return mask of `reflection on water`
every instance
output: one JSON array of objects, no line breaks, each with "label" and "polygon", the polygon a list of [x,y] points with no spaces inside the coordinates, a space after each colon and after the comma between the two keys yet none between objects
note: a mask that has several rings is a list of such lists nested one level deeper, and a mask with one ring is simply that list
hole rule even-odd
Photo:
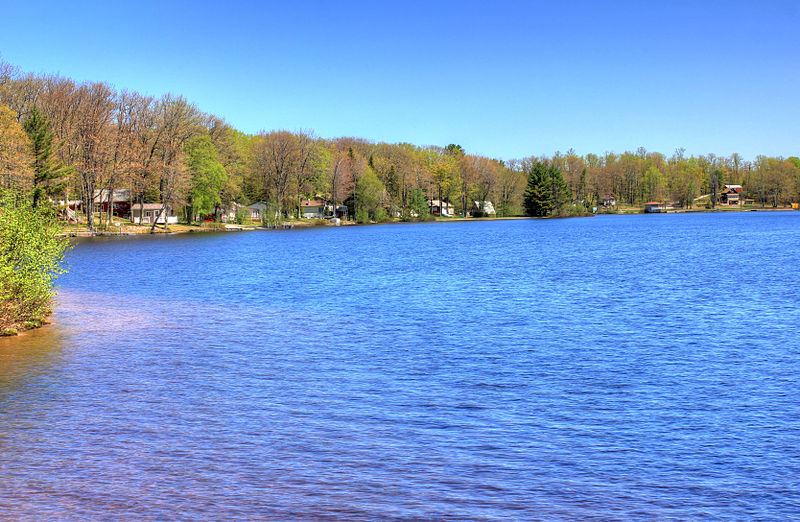
[{"label": "reflection on water", "polygon": [[[50,325],[46,327],[25,333],[17,337],[0,337],[0,405],[7,405],[11,396],[17,397],[39,391],[47,394],[47,390],[42,388],[42,382],[36,379],[46,374],[58,365],[68,333],[64,328],[57,325]],[[34,398],[33,405],[39,402],[43,397]]]},{"label": "reflection on water", "polygon": [[798,511],[800,404],[794,392],[800,377],[796,337],[800,305],[785,283],[800,277],[800,214],[624,216],[578,220],[489,222],[81,241],[70,254],[71,272],[63,278],[56,324],[14,339],[0,339],[0,513],[6,518],[482,518],[787,518]]}]

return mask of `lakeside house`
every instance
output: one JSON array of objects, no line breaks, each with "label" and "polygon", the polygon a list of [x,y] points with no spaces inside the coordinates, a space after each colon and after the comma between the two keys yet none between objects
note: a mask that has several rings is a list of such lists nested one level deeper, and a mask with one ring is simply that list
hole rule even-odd
[{"label": "lakeside house", "polygon": [[473,201],[473,205],[470,210],[468,215],[473,216],[485,216],[496,215],[496,211],[491,201]]},{"label": "lakeside house", "polygon": [[451,205],[449,201],[441,201],[436,199],[429,201],[429,205],[430,213],[434,215],[440,215],[446,217],[452,217]]},{"label": "lakeside house", "polygon": [[333,218],[337,218],[343,220],[349,220],[349,209],[347,205],[341,204],[334,209],[332,205],[327,205],[326,210],[332,214]]},{"label": "lakeside house", "polygon": [[250,218],[253,222],[261,222],[266,212],[267,206],[265,202],[261,201],[256,203],[251,204],[247,207],[249,212]]},{"label": "lakeside house", "polygon": [[720,198],[720,203],[725,204],[729,206],[738,206],[742,199],[742,185],[725,185]]},{"label": "lakeside house", "polygon": [[136,204],[131,207],[131,222],[137,224],[152,224],[154,221],[158,224],[178,224],[178,218],[174,213],[172,208],[168,206],[164,208],[161,203],[146,203],[144,204]]},{"label": "lakeside house", "polygon": [[112,208],[112,215],[121,216],[128,216],[131,206],[130,189],[114,189],[110,195],[108,189],[94,190],[95,209],[104,213],[108,212],[109,199],[111,200]]},{"label": "lakeside house", "polygon": [[660,213],[665,212],[666,208],[662,203],[658,202],[649,202],[645,204],[644,211],[646,213]]},{"label": "lakeside house", "polygon": [[609,193],[604,196],[601,201],[601,205],[604,207],[608,207],[615,206],[617,205],[617,201],[616,197],[613,193]]},{"label": "lakeside house", "polygon": [[[127,216],[130,211],[130,205],[131,201],[129,189],[116,189],[109,195],[109,189],[97,189],[93,191],[94,212],[108,212],[109,200],[111,200],[113,215],[122,216]],[[67,199],[55,202],[56,204],[64,206],[74,211],[83,211],[83,199]]]},{"label": "lakeside house", "polygon": [[226,205],[220,205],[216,206],[214,212],[210,214],[202,215],[202,221],[207,222],[234,223],[236,221],[236,217],[238,210],[245,207],[234,201]]},{"label": "lakeside house", "polygon": [[302,217],[306,219],[323,219],[326,205],[324,201],[320,199],[313,199],[309,200],[301,200],[301,205],[300,203]]}]

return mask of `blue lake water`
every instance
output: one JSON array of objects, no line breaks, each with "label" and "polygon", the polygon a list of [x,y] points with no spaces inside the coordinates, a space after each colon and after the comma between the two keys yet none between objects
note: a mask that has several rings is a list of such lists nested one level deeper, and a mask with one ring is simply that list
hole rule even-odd
[{"label": "blue lake water", "polygon": [[788,518],[800,514],[800,294],[800,212],[607,216],[583,219],[495,221],[398,225],[80,241],[68,256],[71,272],[62,278],[55,324],[16,339],[0,339],[0,514],[5,518],[164,518],[349,519],[432,518],[475,519]]}]

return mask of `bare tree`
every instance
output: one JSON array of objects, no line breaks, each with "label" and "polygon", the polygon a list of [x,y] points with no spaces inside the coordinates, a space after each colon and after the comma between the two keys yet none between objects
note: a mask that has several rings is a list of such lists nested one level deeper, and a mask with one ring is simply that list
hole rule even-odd
[{"label": "bare tree", "polygon": [[94,197],[96,188],[103,175],[109,160],[110,147],[108,145],[107,133],[115,108],[115,94],[105,83],[91,83],[82,85],[76,91],[76,113],[73,142],[78,153],[76,169],[80,177],[83,208],[86,215],[89,228],[92,233],[96,232],[94,220],[95,201]]},{"label": "bare tree", "polygon": [[297,170],[300,163],[301,155],[297,137],[289,131],[273,131],[268,133],[262,132],[254,139],[253,147],[255,166],[264,181],[264,193],[271,196],[278,215],[282,214],[292,176]]},{"label": "bare tree", "polygon": [[[188,102],[182,97],[176,97],[168,93],[162,97],[156,105],[156,134],[159,138],[160,152],[160,159],[158,167],[159,178],[159,199],[161,207],[154,218],[151,227],[151,233],[155,230],[158,220],[166,211],[169,206],[176,204],[176,196],[185,183],[185,171],[182,161],[183,147],[188,139],[202,131],[203,116],[196,107]],[[168,228],[168,221],[165,216],[165,228]]]}]

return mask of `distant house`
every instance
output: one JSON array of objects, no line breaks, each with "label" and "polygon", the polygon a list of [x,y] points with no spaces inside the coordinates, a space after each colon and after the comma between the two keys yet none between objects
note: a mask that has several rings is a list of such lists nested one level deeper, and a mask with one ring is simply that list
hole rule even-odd
[{"label": "distant house", "polygon": [[248,209],[250,214],[250,219],[253,221],[262,221],[267,209],[267,204],[262,201],[248,205]]},{"label": "distant house", "polygon": [[617,205],[617,201],[616,196],[612,193],[608,193],[610,194],[607,194],[603,197],[601,202],[602,206],[606,207],[615,206]]},{"label": "distant house", "polygon": [[474,216],[482,216],[497,215],[493,205],[490,201],[473,201],[473,205],[470,210],[470,214]]},{"label": "distant house", "polygon": [[320,219],[324,218],[325,202],[320,199],[313,199],[311,200],[302,200],[300,205],[302,217],[308,219]]},{"label": "distant house", "polygon": [[[113,214],[119,216],[127,216],[130,210],[130,191],[127,189],[114,189],[112,196],[112,202]],[[104,212],[108,212],[109,192],[107,189],[97,189],[93,192],[94,212]],[[58,200],[57,205],[63,205],[74,211],[83,211],[83,200],[79,199],[69,200]]]},{"label": "distant house", "polygon": [[452,216],[451,204],[447,201],[434,200],[430,200],[429,203],[430,213],[434,215],[439,215],[443,216],[448,217]]},{"label": "distant house", "polygon": [[665,212],[666,208],[662,203],[658,202],[649,202],[645,204],[644,213],[660,213]]},{"label": "distant house", "polygon": [[162,211],[162,203],[146,203],[144,204],[136,204],[131,207],[131,222],[138,224],[152,224],[154,221],[159,224],[174,224],[178,223],[178,217],[173,213],[172,209],[168,206]]},{"label": "distant house", "polygon": [[[338,205],[333,213],[335,218],[346,220],[349,218],[349,209],[347,205]],[[331,208],[333,211],[332,207]]]},{"label": "distant house", "polygon": [[234,201],[224,207],[220,207],[218,211],[219,213],[219,221],[226,223],[232,223],[236,221],[237,214],[241,208],[245,206]]},{"label": "distant house", "polygon": [[725,204],[731,206],[736,206],[740,205],[742,198],[742,185],[725,185],[725,186],[720,197],[720,203]]},{"label": "distant house", "polygon": [[130,208],[130,191],[127,189],[114,189],[110,199],[108,189],[94,190],[95,211],[107,212],[108,208],[109,198],[112,202],[113,215],[123,216],[128,215]]},{"label": "distant house", "polygon": [[202,221],[207,222],[231,223],[235,222],[238,209],[245,207],[235,202],[230,203],[225,205],[217,205],[212,213],[201,215]]}]

